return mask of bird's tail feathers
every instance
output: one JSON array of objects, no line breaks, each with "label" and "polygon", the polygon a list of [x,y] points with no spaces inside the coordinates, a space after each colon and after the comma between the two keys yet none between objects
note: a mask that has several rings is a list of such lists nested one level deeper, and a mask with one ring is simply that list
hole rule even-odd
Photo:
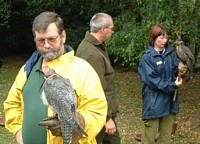
[{"label": "bird's tail feathers", "polygon": [[75,118],[70,118],[67,122],[79,135],[83,135],[88,136],[88,135],[81,127],[78,123],[78,122],[73,119]]},{"label": "bird's tail feathers", "polygon": [[187,82],[192,79],[192,71],[188,68],[187,76],[186,77],[185,82]]}]

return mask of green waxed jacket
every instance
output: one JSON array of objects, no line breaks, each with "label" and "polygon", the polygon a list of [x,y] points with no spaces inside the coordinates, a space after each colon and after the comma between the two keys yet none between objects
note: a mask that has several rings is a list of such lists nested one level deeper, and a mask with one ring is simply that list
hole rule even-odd
[{"label": "green waxed jacket", "polygon": [[118,111],[118,103],[116,99],[114,75],[114,71],[109,58],[107,51],[106,51],[104,43],[101,43],[94,37],[88,32],[87,31],[84,39],[83,39],[78,48],[76,52],[76,56],[77,56],[84,59],[91,64],[97,73],[101,81],[102,86],[106,96],[106,98],[108,102],[108,112],[107,119],[115,117]]}]

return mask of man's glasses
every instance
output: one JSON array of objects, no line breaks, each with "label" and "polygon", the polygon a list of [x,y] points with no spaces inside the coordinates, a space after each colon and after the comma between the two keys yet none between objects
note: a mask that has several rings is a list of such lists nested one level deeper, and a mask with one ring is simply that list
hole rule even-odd
[{"label": "man's glasses", "polygon": [[47,43],[52,46],[56,44],[57,43],[57,39],[59,36],[59,35],[55,37],[51,37],[46,39],[36,39],[35,37],[35,42],[37,46],[43,47],[45,44],[45,42],[49,42]]},{"label": "man's glasses", "polygon": [[114,31],[114,27],[109,28],[111,27],[104,27],[110,29],[112,31]]}]

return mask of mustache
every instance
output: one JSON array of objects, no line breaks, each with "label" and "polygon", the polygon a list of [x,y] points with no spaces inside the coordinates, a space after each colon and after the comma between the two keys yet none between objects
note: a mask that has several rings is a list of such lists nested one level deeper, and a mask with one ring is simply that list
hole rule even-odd
[{"label": "mustache", "polygon": [[42,50],[41,49],[40,53],[44,59],[48,60],[46,61],[51,61],[55,59],[60,56],[61,50],[61,48],[52,48],[50,49],[46,48]]}]

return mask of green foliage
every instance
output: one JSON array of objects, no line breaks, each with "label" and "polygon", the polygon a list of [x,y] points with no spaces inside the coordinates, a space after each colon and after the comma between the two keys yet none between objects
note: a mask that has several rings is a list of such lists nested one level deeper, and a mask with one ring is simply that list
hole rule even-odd
[{"label": "green foliage", "polygon": [[117,31],[113,36],[111,40],[107,43],[108,45],[108,50],[110,54],[114,54],[116,57],[115,62],[117,61],[121,61],[121,64],[124,65],[136,66],[137,63],[140,57],[141,56],[137,54],[146,46],[147,42],[147,33],[144,31],[149,28],[147,27],[149,26],[141,26],[136,23],[135,18],[135,17],[128,12],[126,12],[124,13],[115,19],[115,23]]},{"label": "green foliage", "polygon": [[85,33],[89,28],[89,20],[96,12],[104,12],[113,16],[115,25],[115,33],[112,38],[108,43],[109,53],[115,57],[115,61],[125,65],[136,67],[142,54],[148,43],[148,37],[151,27],[157,23],[163,23],[168,28],[170,35],[169,43],[172,45],[179,33],[187,45],[191,48],[195,55],[196,61],[200,48],[200,34],[199,24],[200,18],[200,0],[179,0],[175,1],[167,0],[133,0],[90,0],[86,1],[80,0],[53,0],[49,1],[43,0],[17,0],[13,1],[9,0],[0,0],[0,20],[1,18],[0,29],[1,33],[0,38],[2,41],[0,44],[0,56],[9,55],[13,53],[20,53],[25,51],[29,53],[36,49],[35,47],[31,30],[33,18],[43,11],[54,11],[61,15],[65,23],[65,26],[67,30],[67,44],[70,44],[75,50],[80,42],[83,38]]},{"label": "green foliage", "polygon": [[142,54],[148,43],[148,35],[150,30],[152,26],[158,23],[163,23],[168,29],[170,36],[169,42],[173,47],[173,44],[176,39],[178,34],[182,36],[183,40],[187,43],[185,44],[188,45],[195,39],[194,45],[200,46],[197,39],[199,38],[199,29],[198,25],[194,28],[194,19],[200,20],[199,14],[197,17],[194,11],[197,5],[198,1],[192,0],[175,1],[167,0],[161,0],[157,1],[153,0],[144,1],[140,0],[136,0],[134,4],[132,3],[127,7],[121,7],[126,11],[122,13],[117,17],[114,18],[115,22],[116,32],[113,37],[108,43],[109,53],[116,56],[115,61],[122,61],[122,65],[137,66],[137,65]]},{"label": "green foliage", "polygon": [[69,37],[67,36],[67,42],[66,43],[71,46],[72,46],[72,47],[76,52],[76,50],[78,47],[78,46],[83,38],[84,38],[85,34],[85,33],[88,29],[88,27],[83,28],[85,27],[71,28],[70,27],[65,31],[67,31],[67,35],[70,35],[69,36]]},{"label": "green foliage", "polygon": [[11,13],[11,5],[10,1],[6,0],[1,0],[0,3],[0,18],[1,22],[0,25],[0,29],[5,28],[10,28],[8,26]]}]

